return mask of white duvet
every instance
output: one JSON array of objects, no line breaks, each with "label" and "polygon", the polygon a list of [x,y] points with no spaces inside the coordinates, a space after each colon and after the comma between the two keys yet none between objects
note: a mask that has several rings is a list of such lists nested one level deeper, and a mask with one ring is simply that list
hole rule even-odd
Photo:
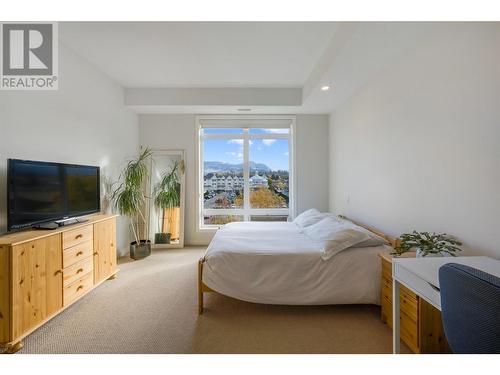
[{"label": "white duvet", "polygon": [[225,295],[242,300],[258,303],[297,305],[346,304],[380,304],[380,283],[381,263],[377,253],[391,251],[389,246],[354,248],[347,249],[327,260],[321,258],[323,250],[320,245],[303,233],[300,228],[292,222],[246,222],[226,224],[218,230],[206,251],[203,272],[203,282],[212,289]]}]

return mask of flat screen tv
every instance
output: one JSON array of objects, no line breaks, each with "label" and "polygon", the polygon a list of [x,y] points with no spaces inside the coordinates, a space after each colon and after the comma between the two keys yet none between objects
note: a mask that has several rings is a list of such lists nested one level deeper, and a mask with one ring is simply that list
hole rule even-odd
[{"label": "flat screen tv", "polygon": [[100,167],[35,161],[8,159],[8,231],[23,228],[42,226],[47,223],[58,222],[94,213],[100,212]]}]

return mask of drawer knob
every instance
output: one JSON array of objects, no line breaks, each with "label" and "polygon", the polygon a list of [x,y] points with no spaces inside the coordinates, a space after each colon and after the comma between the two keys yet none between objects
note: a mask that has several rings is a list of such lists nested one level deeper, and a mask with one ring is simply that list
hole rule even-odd
[{"label": "drawer knob", "polygon": [[62,273],[62,270],[56,270],[54,274],[54,276],[58,275],[58,274]]},{"label": "drawer knob", "polygon": [[79,285],[76,291],[78,292],[79,290],[83,289],[83,285]]},{"label": "drawer knob", "polygon": [[79,239],[84,237],[83,236],[82,234],[77,234],[79,235],[75,236],[75,239]]},{"label": "drawer knob", "polygon": [[83,268],[79,268],[81,269],[78,269],[76,273],[78,274],[79,273],[83,272]]},{"label": "drawer knob", "polygon": [[82,251],[78,251],[76,255],[77,256],[83,255],[83,252]]}]

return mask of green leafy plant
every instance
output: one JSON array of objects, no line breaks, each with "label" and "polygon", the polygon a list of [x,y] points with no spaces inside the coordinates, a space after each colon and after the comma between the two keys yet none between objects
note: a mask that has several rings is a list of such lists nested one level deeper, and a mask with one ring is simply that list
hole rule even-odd
[{"label": "green leafy plant", "polygon": [[396,250],[395,255],[400,255],[406,252],[415,250],[420,252],[424,257],[430,254],[441,254],[446,253],[452,256],[455,256],[455,252],[463,250],[457,246],[462,246],[461,242],[444,233],[440,234],[425,232],[420,232],[414,231],[411,233],[405,233],[400,236],[400,244]]},{"label": "green leafy plant", "polygon": [[164,220],[164,215],[165,209],[175,208],[180,206],[180,192],[181,186],[179,180],[179,162],[175,161],[170,171],[165,172],[160,180],[155,187],[154,192],[154,203],[157,210],[161,211],[160,219],[158,225],[159,232],[161,232],[161,224]]},{"label": "green leafy plant", "polygon": [[145,233],[147,234],[147,222],[142,211],[144,207],[146,199],[144,192],[144,183],[148,176],[148,168],[146,162],[150,158],[152,153],[150,149],[146,148],[138,157],[129,161],[121,173],[119,178],[118,187],[111,193],[111,199],[114,209],[121,214],[129,217],[133,234],[137,244],[140,244],[139,232],[139,228],[141,221],[146,227]]}]

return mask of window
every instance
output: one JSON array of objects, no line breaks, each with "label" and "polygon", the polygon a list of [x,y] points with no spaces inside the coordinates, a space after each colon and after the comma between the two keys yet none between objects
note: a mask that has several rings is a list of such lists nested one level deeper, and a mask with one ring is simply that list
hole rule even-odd
[{"label": "window", "polygon": [[241,117],[216,117],[209,116],[197,118],[198,134],[198,159],[199,175],[198,179],[199,197],[199,229],[213,229],[223,224],[238,221],[287,221],[293,214],[293,117],[278,116],[269,118]]}]

